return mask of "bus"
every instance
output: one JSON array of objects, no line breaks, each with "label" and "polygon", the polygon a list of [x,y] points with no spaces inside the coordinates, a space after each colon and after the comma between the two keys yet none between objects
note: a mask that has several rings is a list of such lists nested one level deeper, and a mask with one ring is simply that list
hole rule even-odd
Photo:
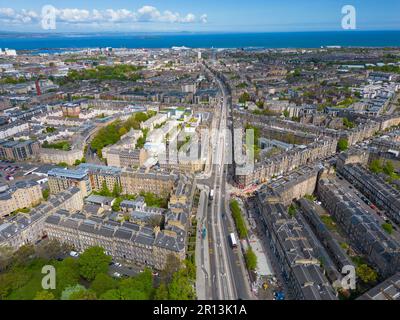
[{"label": "bus", "polygon": [[205,239],[207,234],[207,230],[206,227],[203,227],[202,232],[202,239],[204,240]]},{"label": "bus", "polygon": [[236,248],[237,246],[237,244],[235,236],[232,232],[229,236],[232,248]]}]

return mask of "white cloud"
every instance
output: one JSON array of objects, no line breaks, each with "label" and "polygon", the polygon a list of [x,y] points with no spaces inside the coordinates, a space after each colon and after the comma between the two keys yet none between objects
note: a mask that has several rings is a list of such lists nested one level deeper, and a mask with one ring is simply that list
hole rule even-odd
[{"label": "white cloud", "polygon": [[11,8],[0,8],[0,22],[2,22],[12,24],[22,24],[31,22],[38,19],[38,15],[35,11],[22,9],[24,10],[17,11]]},{"label": "white cloud", "polygon": [[187,23],[192,23],[196,21],[196,16],[194,14],[190,13],[186,15],[182,20],[182,22]]},{"label": "white cloud", "polygon": [[[185,15],[168,10],[161,12],[154,6],[145,5],[134,12],[127,9],[120,9],[116,10],[112,9],[102,10],[93,9],[91,10],[71,8],[56,9],[56,21],[65,24],[74,25],[95,24],[99,26],[104,25],[110,25],[138,22],[181,23],[207,23],[207,15],[205,14],[197,18],[192,12]],[[0,8],[0,23],[17,23],[22,24],[37,23],[41,18],[41,14],[31,10],[27,10],[23,9],[18,11],[11,8]]]},{"label": "white cloud", "polygon": [[119,23],[129,22],[136,21],[136,17],[135,13],[130,11],[126,9],[112,10],[114,9],[107,9],[103,14],[99,12],[98,11],[99,17],[102,15],[102,19],[98,21],[103,21]]},{"label": "white cloud", "polygon": [[201,15],[199,19],[201,21],[199,22],[206,23],[208,22],[208,18],[207,14],[202,14],[204,15]]},{"label": "white cloud", "polygon": [[0,17],[13,17],[15,15],[15,11],[11,8],[0,8]]},{"label": "white cloud", "polygon": [[159,20],[163,22],[165,22],[174,23],[179,22],[180,17],[179,13],[174,13],[168,10],[164,12],[162,16],[160,16]]},{"label": "white cloud", "polygon": [[56,10],[56,15],[58,20],[62,22],[66,22],[73,23],[83,22],[91,20],[91,13],[87,10],[75,9],[71,9],[67,8],[67,9]]},{"label": "white cloud", "polygon": [[158,9],[152,6],[144,6],[137,11],[138,15],[138,20],[147,22],[150,21],[155,21],[159,19],[162,17],[161,14]]}]

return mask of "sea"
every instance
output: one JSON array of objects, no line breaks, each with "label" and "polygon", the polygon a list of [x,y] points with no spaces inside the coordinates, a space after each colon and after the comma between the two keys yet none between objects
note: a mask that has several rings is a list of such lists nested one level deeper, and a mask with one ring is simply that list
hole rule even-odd
[{"label": "sea", "polygon": [[0,33],[0,48],[7,48],[19,50],[28,50],[38,52],[60,52],[73,49],[106,47],[121,48],[166,48],[177,47],[200,48],[255,48],[259,49],[268,48],[319,48],[323,46],[362,47],[400,47],[400,31],[331,31],[329,32],[287,32],[265,33],[192,33],[188,32],[176,33],[144,33],[140,34],[120,33],[59,33],[55,34],[9,33]]}]

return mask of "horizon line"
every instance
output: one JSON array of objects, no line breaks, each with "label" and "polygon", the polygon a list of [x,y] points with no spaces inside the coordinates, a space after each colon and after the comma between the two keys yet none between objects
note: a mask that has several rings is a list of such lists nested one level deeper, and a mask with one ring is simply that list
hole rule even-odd
[{"label": "horizon line", "polygon": [[120,33],[137,34],[228,34],[232,33],[237,34],[251,34],[274,33],[316,33],[335,32],[340,33],[371,32],[400,32],[400,29],[376,29],[350,30],[337,29],[333,30],[296,30],[292,31],[288,30],[276,31],[225,31],[219,30],[211,31],[184,31],[186,30],[178,31],[125,31],[121,30],[117,31],[106,30],[92,31],[29,31],[0,30],[0,34],[10,33],[19,34],[41,34],[46,35],[69,34],[92,34],[111,33],[116,34]]}]

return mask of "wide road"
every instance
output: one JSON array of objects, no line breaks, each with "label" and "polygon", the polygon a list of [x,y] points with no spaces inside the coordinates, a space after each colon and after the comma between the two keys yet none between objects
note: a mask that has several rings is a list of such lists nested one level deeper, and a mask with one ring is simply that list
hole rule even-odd
[{"label": "wide road", "polygon": [[234,224],[229,209],[229,199],[226,188],[228,173],[228,167],[226,159],[231,150],[226,148],[230,145],[227,141],[227,113],[229,109],[229,101],[227,91],[221,81],[215,77],[218,84],[223,95],[223,100],[219,110],[215,111],[217,119],[216,123],[217,134],[211,136],[213,149],[212,160],[212,172],[211,177],[202,182],[214,190],[214,196],[210,204],[207,217],[208,237],[209,241],[211,293],[212,297],[206,298],[221,300],[252,299],[247,273],[244,267],[243,257],[241,251],[240,242],[238,248],[233,249],[230,244],[229,237],[230,232],[236,234]]}]

